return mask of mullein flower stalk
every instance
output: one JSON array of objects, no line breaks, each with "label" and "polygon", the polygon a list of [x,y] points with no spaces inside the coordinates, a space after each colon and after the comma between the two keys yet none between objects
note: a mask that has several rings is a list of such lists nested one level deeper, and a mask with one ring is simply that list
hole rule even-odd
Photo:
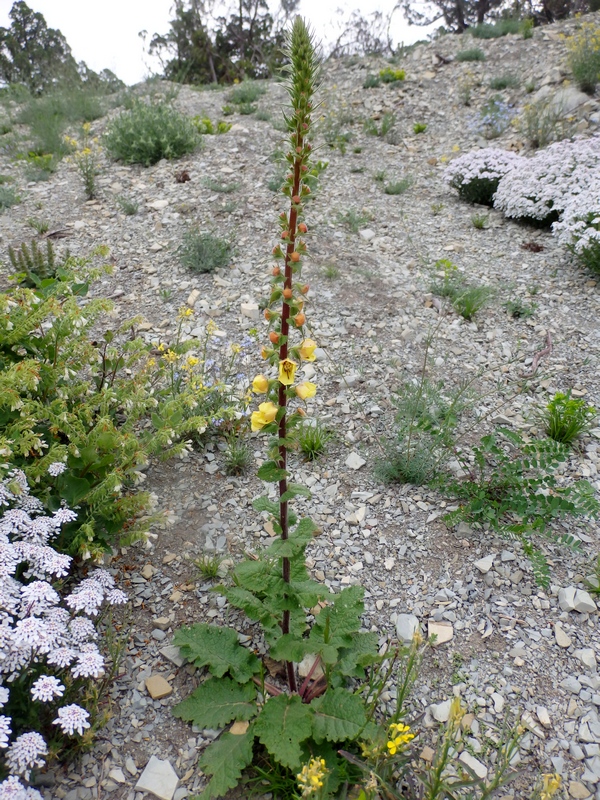
[{"label": "mullein flower stalk", "polygon": [[[262,410],[253,414],[253,429],[258,430],[270,422],[271,404],[276,405],[277,441],[275,459],[281,475],[279,482],[279,533],[283,540],[289,539],[287,453],[289,432],[305,413],[299,408],[290,413],[287,399],[296,398],[304,399],[314,394],[312,384],[307,395],[305,384],[295,387],[296,370],[301,360],[314,361],[315,342],[304,338],[305,312],[305,298],[309,287],[300,282],[302,261],[307,251],[306,244],[302,236],[309,230],[303,221],[305,201],[311,191],[305,180],[310,171],[311,144],[308,139],[311,125],[312,98],[317,81],[318,61],[311,35],[301,17],[296,17],[288,41],[287,89],[294,113],[284,116],[289,134],[290,149],[286,157],[290,169],[281,191],[290,199],[289,212],[280,214],[280,243],[273,248],[273,255],[278,263],[272,268],[271,293],[265,316],[271,326],[269,338],[272,347],[263,347],[263,356],[278,369],[278,380],[269,383],[268,396],[272,403],[260,404]],[[286,667],[289,688],[292,693],[298,690],[293,662],[287,662]],[[291,566],[289,558],[282,558],[283,582],[290,583]],[[290,611],[284,611],[281,626],[283,635],[290,633]],[[258,386],[262,387],[264,376],[259,376]]]}]

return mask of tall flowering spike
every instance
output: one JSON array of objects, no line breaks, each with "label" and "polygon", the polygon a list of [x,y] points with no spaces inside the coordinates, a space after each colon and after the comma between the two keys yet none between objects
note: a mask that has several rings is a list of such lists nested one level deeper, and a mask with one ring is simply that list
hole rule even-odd
[{"label": "tall flowering spike", "polygon": [[[277,380],[269,381],[265,375],[257,375],[252,386],[254,392],[267,394],[267,400],[251,415],[252,431],[264,429],[277,435],[274,458],[276,462],[280,502],[276,521],[284,540],[289,539],[287,449],[289,429],[305,414],[302,408],[296,408],[292,415],[288,414],[288,398],[303,401],[315,395],[316,385],[308,383],[296,384],[296,372],[301,362],[314,360],[315,342],[305,336],[307,284],[301,282],[302,261],[307,251],[306,243],[302,237],[308,232],[308,226],[302,221],[305,200],[311,193],[305,179],[310,173],[311,146],[308,139],[311,126],[312,99],[319,70],[319,60],[316,54],[312,36],[302,18],[297,16],[288,35],[286,53],[288,60],[286,86],[293,110],[285,117],[288,130],[289,151],[287,157],[290,171],[281,190],[290,200],[289,211],[279,214],[279,242],[272,250],[273,257],[284,264],[271,267],[271,293],[264,315],[270,326],[269,341],[272,347],[263,347],[262,355],[277,371]],[[294,664],[287,662],[286,667],[290,692],[297,692]],[[291,568],[290,558],[282,559],[283,581],[290,584]],[[283,612],[281,627],[283,635],[290,633],[290,610]]]}]

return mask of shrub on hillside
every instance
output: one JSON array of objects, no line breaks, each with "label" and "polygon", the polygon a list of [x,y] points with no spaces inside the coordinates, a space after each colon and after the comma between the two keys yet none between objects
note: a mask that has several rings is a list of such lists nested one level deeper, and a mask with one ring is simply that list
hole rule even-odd
[{"label": "shrub on hillside", "polygon": [[521,159],[516,166],[500,180],[494,200],[494,206],[503,212],[507,217],[538,222],[546,226],[558,220],[571,198],[579,194],[589,183],[596,171],[600,169],[600,135],[584,140],[558,142],[538,152],[531,158]]},{"label": "shrub on hillside", "polygon": [[458,191],[460,197],[468,202],[492,206],[495,192],[501,179],[522,160],[522,157],[513,152],[495,148],[486,148],[468,153],[455,159],[446,170],[444,176],[445,181]]},{"label": "shrub on hillside", "polygon": [[553,225],[553,231],[559,241],[570,249],[582,265],[600,275],[600,180],[597,174],[588,187],[576,195],[571,196],[566,204],[562,218]]},{"label": "shrub on hillside", "polygon": [[195,125],[191,119],[175,110],[172,106],[161,102],[148,104],[138,100],[131,109],[120,114],[109,126],[104,138],[104,144],[108,153],[115,159],[128,164],[138,163],[148,167],[164,158],[169,159],[178,158],[196,149],[200,142],[200,136]]},{"label": "shrub on hillside", "polygon": [[[156,352],[151,354],[152,345],[130,334],[139,320],[128,320],[118,329],[103,329],[104,315],[112,309],[112,302],[102,298],[82,300],[100,270],[92,271],[82,262],[70,258],[34,288],[16,287],[0,295],[0,451],[4,462],[24,471],[45,507],[54,512],[66,501],[78,514],[64,525],[57,544],[64,552],[97,557],[116,542],[131,542],[144,536],[152,520],[140,517],[151,509],[151,495],[136,489],[142,478],[140,471],[152,453],[164,458],[189,448],[190,440],[241,416],[242,406],[237,388],[235,355],[226,354],[229,372],[216,373],[219,349],[207,330],[204,342],[193,339],[182,343],[182,330],[193,310],[181,310],[175,341],[156,343]],[[60,461],[67,468],[55,476],[49,472],[49,465]]]},{"label": "shrub on hillside", "polygon": [[579,30],[567,43],[569,54],[569,64],[574,76],[582,91],[593,94],[596,86],[600,79],[600,26],[590,22],[584,22]]},{"label": "shrub on hillside", "polygon": [[[60,536],[61,526],[73,520],[78,514],[63,506],[46,516],[42,502],[30,495],[26,476],[22,471],[12,469],[0,482],[0,547],[2,551],[2,570],[0,576],[0,595],[2,599],[2,657],[0,663],[0,773],[8,778],[0,784],[0,796],[42,800],[37,790],[23,788],[18,778],[28,777],[33,768],[43,766],[48,755],[54,757],[71,743],[75,734],[89,739],[86,731],[93,727],[96,693],[89,688],[93,680],[104,675],[105,661],[95,642],[98,636],[94,619],[104,606],[126,603],[126,594],[116,589],[113,577],[105,570],[94,570],[78,584],[68,577],[72,559],[56,550],[53,542]],[[60,461],[49,464],[47,471],[55,476],[66,470],[66,465]]]}]

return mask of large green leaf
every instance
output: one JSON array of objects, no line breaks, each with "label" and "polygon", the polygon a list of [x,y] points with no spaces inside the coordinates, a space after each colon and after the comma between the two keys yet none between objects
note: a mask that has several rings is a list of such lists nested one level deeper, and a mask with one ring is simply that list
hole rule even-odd
[{"label": "large green leaf", "polygon": [[312,725],[312,712],[311,707],[303,703],[298,695],[291,695],[281,694],[268,700],[254,724],[254,729],[261,742],[280,764],[294,770],[298,770],[301,766],[302,752],[301,743],[310,736]]},{"label": "large green leaf", "polygon": [[257,474],[258,478],[266,482],[277,482],[288,476],[288,471],[282,468],[274,461],[269,460],[263,463],[260,467]]},{"label": "large green leaf", "polygon": [[205,624],[197,624],[188,628],[184,627],[178,630],[174,635],[173,643],[180,648],[182,655],[198,667],[208,666],[211,673],[216,677],[222,677],[228,670],[234,679],[240,683],[244,683],[250,680],[252,676],[260,670],[260,662],[253,653],[245,648],[239,643],[236,631],[230,628],[222,628]]},{"label": "large green leaf", "polygon": [[234,735],[228,732],[225,733],[205,750],[199,762],[199,768],[208,775],[212,776],[206,788],[198,798],[198,800],[208,800],[225,796],[229,790],[236,787],[244,769],[252,761],[253,751],[254,732],[252,725],[244,735]]},{"label": "large green leaf", "polygon": [[322,697],[316,699],[311,705],[314,712],[313,725],[313,736],[317,742],[324,740],[338,742],[354,739],[366,723],[366,717],[363,702],[360,697],[342,688],[327,691]]},{"label": "large green leaf", "polygon": [[173,712],[175,716],[192,723],[203,729],[208,728],[217,729],[222,728],[233,720],[250,720],[256,713],[256,686],[251,682],[241,685],[229,678],[210,678],[202,684],[188,697],[174,707]]}]

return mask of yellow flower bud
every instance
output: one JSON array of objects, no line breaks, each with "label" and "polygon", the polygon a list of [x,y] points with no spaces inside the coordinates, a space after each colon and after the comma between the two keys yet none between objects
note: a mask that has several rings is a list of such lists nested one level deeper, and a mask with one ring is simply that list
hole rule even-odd
[{"label": "yellow flower bud", "polygon": [[306,381],[296,386],[295,390],[298,397],[303,400],[306,400],[315,396],[317,388],[315,384],[311,382]]},{"label": "yellow flower bud", "polygon": [[252,385],[252,391],[257,394],[262,394],[267,392],[269,385],[268,379],[264,375],[260,374],[253,379]]},{"label": "yellow flower bud", "polygon": [[315,361],[316,357],[313,352],[316,350],[317,345],[315,341],[311,339],[305,339],[302,343],[299,350],[299,355],[302,360],[311,362]]}]

